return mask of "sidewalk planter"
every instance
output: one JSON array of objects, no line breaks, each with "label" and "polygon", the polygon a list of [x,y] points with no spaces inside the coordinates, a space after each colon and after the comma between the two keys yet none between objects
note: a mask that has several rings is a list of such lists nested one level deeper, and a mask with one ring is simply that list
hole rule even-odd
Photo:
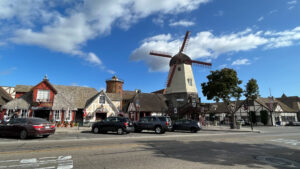
[{"label": "sidewalk planter", "polygon": [[242,124],[239,122],[237,122],[236,125],[237,125],[237,129],[241,129],[242,128]]}]

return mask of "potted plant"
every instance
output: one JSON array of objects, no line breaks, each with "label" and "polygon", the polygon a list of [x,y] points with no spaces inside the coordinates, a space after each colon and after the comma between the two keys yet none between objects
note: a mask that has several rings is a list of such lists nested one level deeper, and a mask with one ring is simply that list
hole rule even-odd
[{"label": "potted plant", "polygon": [[73,127],[74,126],[74,122],[70,122],[70,127]]},{"label": "potted plant", "polygon": [[241,121],[237,121],[237,129],[241,129],[242,124]]},{"label": "potted plant", "polygon": [[61,122],[56,122],[56,126],[58,127],[61,127]]},{"label": "potted plant", "polygon": [[64,124],[65,127],[68,127],[69,123],[70,122],[65,121]]}]

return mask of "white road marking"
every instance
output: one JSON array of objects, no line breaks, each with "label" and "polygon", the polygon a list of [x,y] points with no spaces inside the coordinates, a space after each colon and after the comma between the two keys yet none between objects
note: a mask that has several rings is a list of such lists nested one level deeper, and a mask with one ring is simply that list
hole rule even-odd
[{"label": "white road marking", "polygon": [[291,145],[296,146],[300,145],[300,141],[296,140],[289,139],[285,139],[279,138],[281,139],[276,139],[270,140],[270,141],[282,143]]},{"label": "white road marking", "polygon": [[47,157],[33,158],[28,159],[12,160],[6,160],[0,161],[0,169],[5,168],[26,168],[45,169],[51,169],[55,168],[62,169],[72,169],[73,167],[73,163],[72,156],[68,155],[70,156]]}]

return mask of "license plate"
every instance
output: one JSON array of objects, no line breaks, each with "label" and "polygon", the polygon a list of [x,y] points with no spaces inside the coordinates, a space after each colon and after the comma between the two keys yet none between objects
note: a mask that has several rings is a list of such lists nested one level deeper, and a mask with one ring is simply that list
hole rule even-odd
[{"label": "license plate", "polygon": [[49,126],[45,126],[46,129],[49,129],[51,127]]}]

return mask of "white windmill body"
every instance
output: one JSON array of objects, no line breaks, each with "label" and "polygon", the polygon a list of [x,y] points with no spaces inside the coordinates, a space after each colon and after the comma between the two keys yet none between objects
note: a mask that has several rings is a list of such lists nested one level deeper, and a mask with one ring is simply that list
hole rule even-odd
[{"label": "white windmill body", "polygon": [[208,66],[211,66],[211,63],[202,62],[190,59],[190,57],[183,53],[190,32],[187,30],[182,46],[180,50],[177,54],[172,57],[171,55],[155,52],[150,52],[151,55],[159,56],[164,57],[171,58],[169,65],[170,67],[165,95],[167,97],[169,105],[169,109],[179,108],[184,106],[190,103],[198,101],[198,92],[195,81],[192,68],[192,64],[196,64]]}]

